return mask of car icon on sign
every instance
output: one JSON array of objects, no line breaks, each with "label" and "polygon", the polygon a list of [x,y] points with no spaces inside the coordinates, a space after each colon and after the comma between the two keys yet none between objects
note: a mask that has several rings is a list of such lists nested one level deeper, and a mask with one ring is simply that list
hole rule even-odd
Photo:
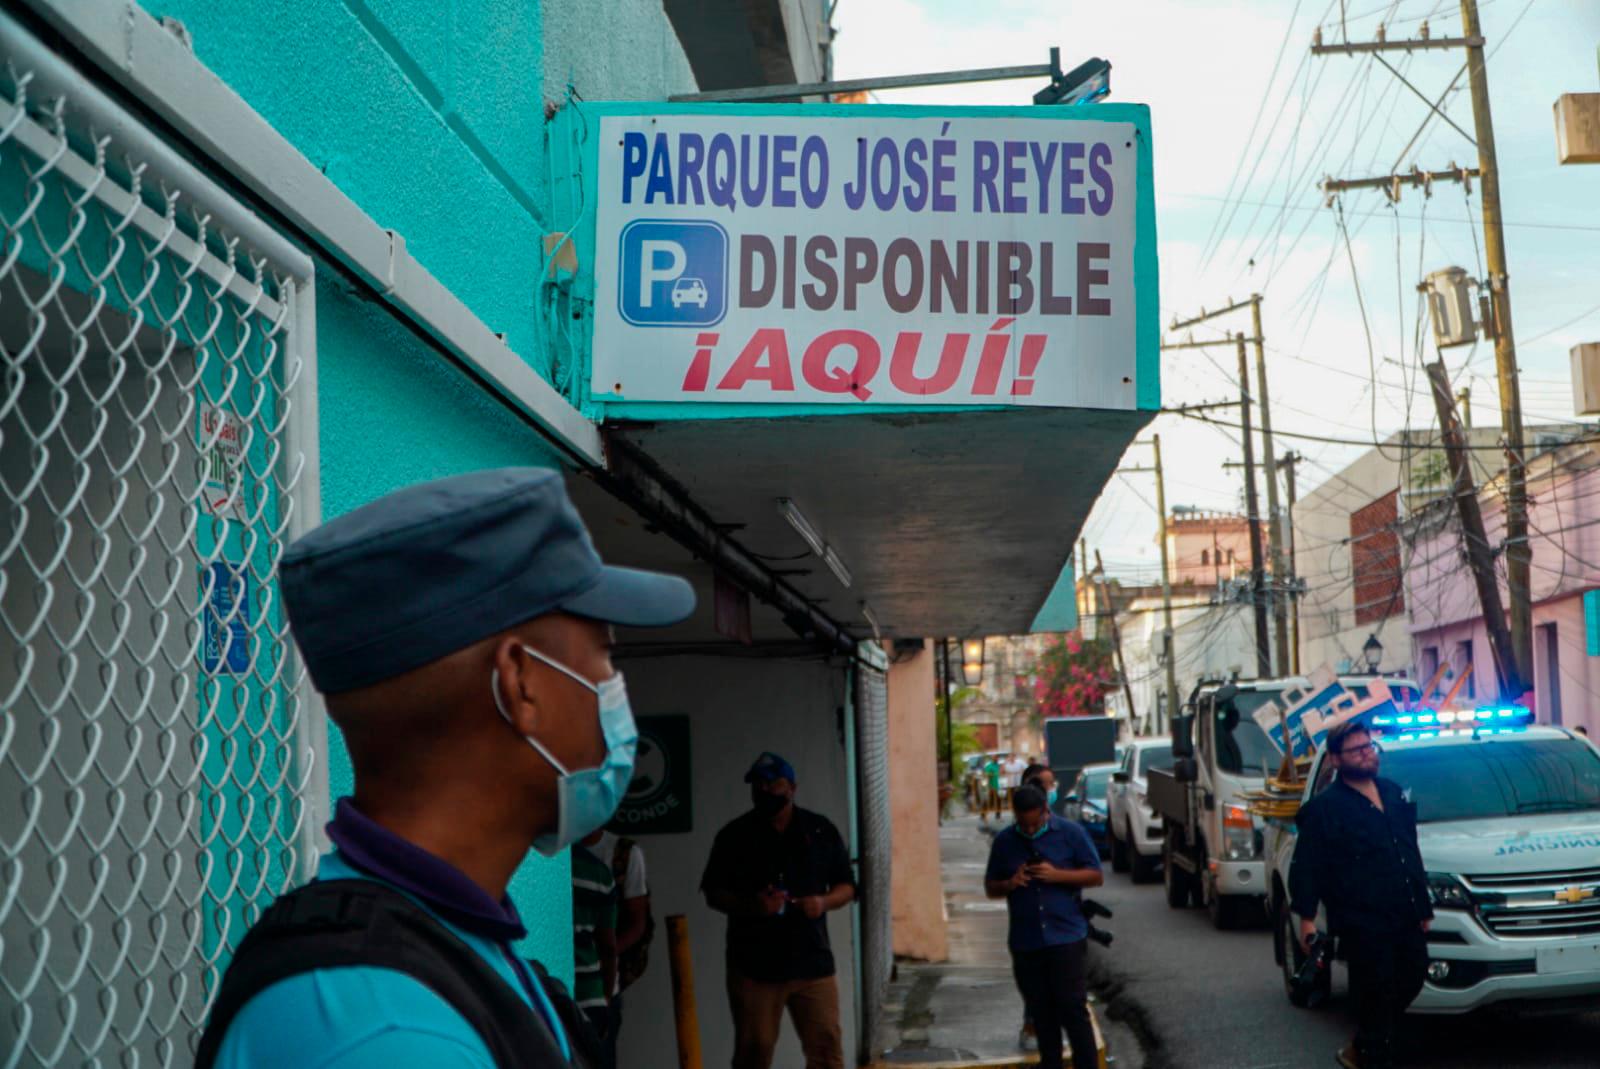
[{"label": "car icon on sign", "polygon": [[686,304],[692,304],[704,309],[708,301],[709,294],[704,282],[698,278],[687,277],[676,280],[671,291],[671,301],[674,308],[679,308]]}]

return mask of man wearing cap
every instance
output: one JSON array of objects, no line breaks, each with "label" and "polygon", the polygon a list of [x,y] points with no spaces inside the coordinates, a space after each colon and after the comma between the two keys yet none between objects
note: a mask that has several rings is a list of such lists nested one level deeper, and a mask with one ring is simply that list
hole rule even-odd
[{"label": "man wearing cap", "polygon": [[700,885],[710,906],[728,916],[726,961],[728,994],[735,1027],[734,1069],[769,1069],[786,1009],[802,1044],[806,1069],[841,1069],[844,1064],[835,967],[827,931],[826,912],[845,906],[855,898],[855,882],[847,851],[837,829],[826,817],[794,805],[797,778],[791,764],[776,753],[764,752],[743,777],[751,788],[752,809],[724,826],[717,835]]},{"label": "man wearing cap", "polygon": [[348,748],[355,793],[340,800],[326,832],[335,849],[321,859],[315,881],[279,898],[239,945],[213,1006],[195,1064],[231,1069],[586,1065],[584,1028],[558,986],[512,950],[526,930],[505,892],[531,848],[552,857],[608,821],[631,776],[637,733],[621,676],[611,667],[611,625],[656,626],[682,621],[694,608],[693,590],[682,579],[602,565],[557,472],[501,468],[405,488],[326,523],[291,546],[280,567],[281,596],[305,664]]}]

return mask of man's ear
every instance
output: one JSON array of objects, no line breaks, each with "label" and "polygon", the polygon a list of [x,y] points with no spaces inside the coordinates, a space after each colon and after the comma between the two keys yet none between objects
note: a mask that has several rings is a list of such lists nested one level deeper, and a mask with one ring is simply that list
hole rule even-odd
[{"label": "man's ear", "polygon": [[525,736],[536,734],[541,720],[542,709],[536,689],[536,674],[532,671],[534,660],[528,656],[519,639],[513,636],[505,636],[496,645],[494,651],[494,664],[499,701],[504,712],[517,732]]}]

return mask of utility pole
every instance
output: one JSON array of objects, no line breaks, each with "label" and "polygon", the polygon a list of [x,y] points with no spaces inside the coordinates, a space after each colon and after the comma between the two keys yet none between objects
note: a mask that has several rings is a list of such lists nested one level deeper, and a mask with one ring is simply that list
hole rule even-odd
[{"label": "utility pole", "polygon": [[[1283,456],[1279,462],[1285,473],[1288,529],[1287,533],[1288,549],[1292,574],[1298,575],[1293,518],[1293,511],[1297,500],[1296,491],[1296,467],[1304,458],[1297,452],[1291,451]],[[1292,661],[1291,673],[1296,676],[1301,675],[1301,665],[1299,643],[1300,627],[1299,592],[1297,587],[1289,592],[1292,610],[1291,616],[1292,640],[1290,644]]]},{"label": "utility pole", "polygon": [[1092,572],[1089,564],[1086,539],[1081,537],[1079,541],[1078,557],[1081,568],[1083,583],[1081,602],[1082,606],[1079,612],[1079,633],[1087,636],[1087,620],[1090,609],[1090,579]]},{"label": "utility pole", "polygon": [[[1175,320],[1168,329],[1176,331],[1250,307],[1256,352],[1259,389],[1257,400],[1261,415],[1268,491],[1269,531],[1273,579],[1271,586],[1267,586],[1262,555],[1260,520],[1254,480],[1253,446],[1249,413],[1250,396],[1244,334],[1233,335],[1239,356],[1244,458],[1246,470],[1247,507],[1251,541],[1252,586],[1258,653],[1258,677],[1271,678],[1274,674],[1267,618],[1269,606],[1277,626],[1276,647],[1278,673],[1287,672],[1291,657],[1287,625],[1287,607],[1282,601],[1287,580],[1278,518],[1278,496],[1266,376],[1265,355],[1261,313],[1261,295],[1253,294],[1247,301],[1229,301],[1224,307],[1183,320]],[[1162,350],[1200,348],[1228,341],[1225,337],[1217,342],[1197,341],[1163,343]]]},{"label": "utility pole", "polygon": [[[1485,239],[1485,253],[1493,321],[1497,371],[1507,462],[1507,491],[1505,548],[1513,660],[1511,675],[1520,681],[1531,679],[1532,657],[1530,578],[1531,548],[1528,538],[1527,502],[1523,424],[1513,331],[1496,150],[1477,0],[1461,0],[1464,35],[1468,38],[1468,74],[1482,181],[1480,193]],[[1517,700],[1522,691],[1502,692],[1507,700]]]},{"label": "utility pole", "polygon": [[1438,416],[1447,459],[1452,476],[1452,491],[1466,547],[1469,567],[1472,573],[1490,642],[1500,694],[1503,700],[1514,700],[1524,692],[1523,679],[1518,670],[1512,637],[1501,602],[1492,553],[1487,540],[1464,433],[1455,410],[1447,374],[1442,361],[1426,365]]},{"label": "utility pole", "polygon": [[1162,649],[1166,680],[1166,713],[1169,718],[1178,714],[1178,688],[1177,684],[1168,536],[1168,527],[1163,468],[1159,435],[1153,435],[1151,443],[1154,454],[1153,467],[1118,467],[1117,474],[1152,472],[1155,476],[1162,578],[1163,616]]},{"label": "utility pole", "polygon": [[1459,410],[1461,419],[1465,429],[1469,431],[1473,428],[1471,409],[1471,391],[1470,386],[1463,386],[1455,393],[1455,400]]},{"label": "utility pole", "polygon": [[1162,649],[1165,662],[1166,692],[1166,714],[1169,719],[1178,715],[1178,689],[1176,675],[1176,660],[1169,560],[1167,511],[1160,441],[1159,435],[1153,435],[1153,444],[1162,573],[1163,615]]},{"label": "utility pole", "polygon": [[944,743],[948,782],[955,782],[955,771],[953,761],[953,726],[952,675],[950,661],[950,640],[946,638],[941,640],[942,681],[946,718]]},{"label": "utility pole", "polygon": [[[1479,167],[1441,172],[1420,171],[1352,180],[1324,180],[1323,187],[1330,197],[1343,190],[1368,187],[1385,189],[1391,200],[1398,200],[1402,185],[1413,185],[1429,191],[1434,180],[1457,180],[1466,185],[1474,175],[1480,178],[1486,269],[1490,316],[1484,330],[1494,338],[1504,446],[1507,460],[1505,553],[1509,600],[1510,676],[1519,682],[1531,678],[1532,654],[1530,580],[1531,548],[1528,537],[1524,434],[1513,330],[1496,149],[1477,0],[1460,0],[1463,37],[1431,39],[1424,22],[1421,37],[1390,42],[1381,35],[1373,42],[1324,44],[1317,30],[1312,49],[1313,55],[1464,48],[1474,117],[1474,140]],[[1432,112],[1466,136],[1433,100],[1428,102]],[[1379,55],[1377,59],[1417,94],[1423,96]],[[1521,695],[1502,692],[1509,701]],[[1451,401],[1447,383],[1445,401]]]},{"label": "utility pole", "polygon": [[1285,567],[1276,468],[1268,393],[1261,311],[1262,296],[1255,294],[1251,296],[1251,304],[1257,376],[1257,395],[1262,437],[1264,474],[1266,487],[1271,573],[1271,585],[1268,591],[1274,626],[1276,676],[1288,674],[1290,661],[1288,625],[1287,587],[1288,571]]},{"label": "utility pole", "polygon": [[1268,630],[1268,615],[1264,597],[1263,558],[1259,511],[1255,482],[1254,445],[1250,421],[1249,371],[1244,334],[1235,334],[1241,395],[1241,423],[1247,516],[1251,558],[1251,589],[1254,614],[1258,678],[1272,678],[1271,657]]},{"label": "utility pole", "polygon": [[1101,557],[1098,549],[1095,554],[1096,569],[1099,574],[1102,594],[1106,601],[1114,654],[1117,670],[1121,678],[1123,692],[1129,713],[1129,725],[1131,731],[1137,719],[1131,688],[1125,666],[1120,638],[1120,628],[1117,622],[1114,607],[1111,600]]}]

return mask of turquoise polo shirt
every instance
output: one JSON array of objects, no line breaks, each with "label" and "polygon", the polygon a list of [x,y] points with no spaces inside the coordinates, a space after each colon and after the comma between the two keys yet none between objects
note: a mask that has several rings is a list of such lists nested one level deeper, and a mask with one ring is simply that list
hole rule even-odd
[{"label": "turquoise polo shirt", "polygon": [[[494,1069],[494,1060],[474,1028],[443,999],[420,981],[391,969],[359,966],[308,971],[262,990],[243,1007],[228,1027],[215,1064],[221,1069]],[[509,903],[495,904],[479,889],[480,900],[471,899],[474,887],[460,871],[366,819],[344,798],[329,831],[339,849],[320,859],[317,880],[374,879],[405,893],[478,954],[549,1024],[569,1062],[570,1045],[552,1004],[526,964],[516,957],[510,944],[520,923]],[[496,918],[490,908],[506,911]]]}]

